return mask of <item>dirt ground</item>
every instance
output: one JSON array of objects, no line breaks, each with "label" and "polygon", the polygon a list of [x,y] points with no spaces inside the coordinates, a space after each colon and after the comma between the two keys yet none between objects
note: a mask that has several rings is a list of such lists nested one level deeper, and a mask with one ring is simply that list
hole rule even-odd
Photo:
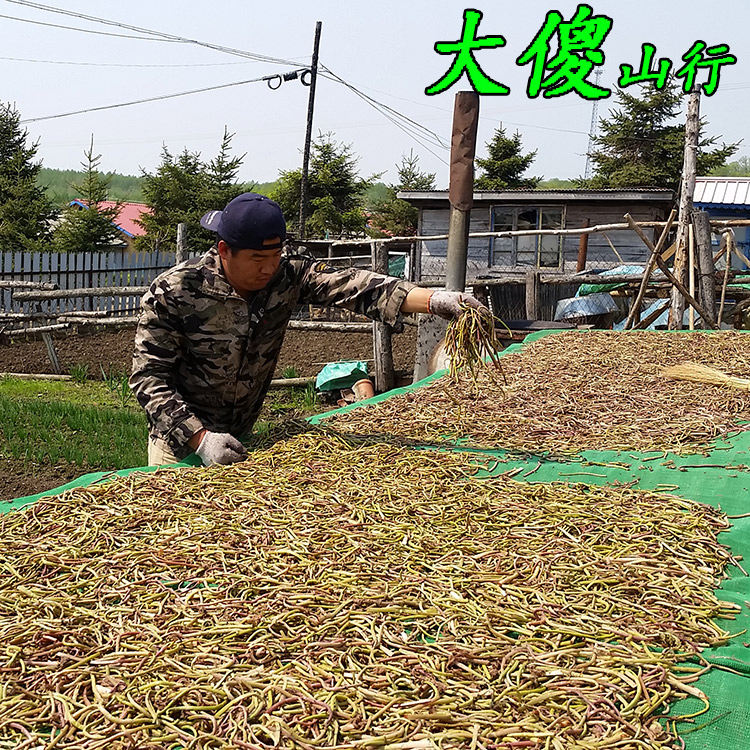
[{"label": "dirt ground", "polygon": [[[300,376],[315,376],[326,362],[340,360],[370,360],[372,356],[372,338],[370,334],[300,331],[288,331],[276,370],[276,377],[281,377],[285,368],[294,366]],[[107,373],[117,374],[130,372],[135,328],[87,335],[55,336],[54,343],[63,371],[68,374],[72,366],[87,366],[89,378],[100,379],[102,369]],[[0,502],[57,487],[77,477],[81,472],[72,466],[32,466],[0,456]],[[0,345],[0,372],[45,374],[52,370],[43,341],[16,342]],[[416,342],[416,330],[408,327],[406,332],[393,336],[394,365],[397,373],[407,379],[413,370]]]},{"label": "dirt ground", "polygon": [[[327,361],[372,359],[372,335],[364,333],[321,332],[290,330],[286,336],[277,367],[276,377],[281,377],[284,369],[290,366],[295,367],[301,377],[316,375]],[[69,373],[71,367],[87,365],[89,378],[101,379],[101,369],[108,373],[130,372],[135,329],[129,329],[90,334],[55,336],[54,343],[63,372]],[[0,344],[0,372],[17,373],[51,373],[52,369],[45,346],[41,341],[15,341],[9,344]],[[416,341],[416,329],[408,327],[404,333],[393,336],[394,367],[398,372],[411,373],[413,369]]]}]

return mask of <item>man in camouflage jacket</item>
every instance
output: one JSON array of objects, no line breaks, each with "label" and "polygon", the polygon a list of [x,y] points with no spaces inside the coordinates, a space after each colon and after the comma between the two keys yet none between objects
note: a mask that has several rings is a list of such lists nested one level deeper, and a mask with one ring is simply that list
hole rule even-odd
[{"label": "man in camouflage jacket", "polygon": [[473,297],[455,292],[432,292],[399,279],[357,269],[338,270],[309,257],[281,254],[287,230],[279,205],[263,196],[248,192],[231,201],[223,211],[211,211],[200,220],[203,226],[219,235],[218,243],[202,257],[189,260],[158,276],[142,299],[130,384],[149,421],[149,464],[175,463],[195,450],[205,464],[227,464],[244,458],[247,452],[238,438],[249,434],[259,413],[273,375],[289,319],[298,303],[308,303],[340,306],[386,323],[394,323],[400,313],[429,312],[449,318],[459,313],[460,302],[479,305]]}]

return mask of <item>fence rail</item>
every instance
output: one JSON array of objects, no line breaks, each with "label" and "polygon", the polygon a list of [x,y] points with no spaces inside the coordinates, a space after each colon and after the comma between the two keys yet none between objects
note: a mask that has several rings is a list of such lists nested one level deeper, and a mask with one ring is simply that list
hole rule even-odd
[{"label": "fence rail", "polygon": [[[28,289],[30,284],[47,284],[62,290],[102,288],[146,287],[162,272],[175,264],[176,256],[174,252],[152,251],[134,253],[124,249],[99,253],[5,252],[0,254],[0,312],[22,312],[21,288]],[[39,302],[38,312],[44,312],[53,316],[82,311],[100,311],[115,315],[133,315],[138,311],[139,299],[131,293],[120,293],[104,297],[63,295]]]}]

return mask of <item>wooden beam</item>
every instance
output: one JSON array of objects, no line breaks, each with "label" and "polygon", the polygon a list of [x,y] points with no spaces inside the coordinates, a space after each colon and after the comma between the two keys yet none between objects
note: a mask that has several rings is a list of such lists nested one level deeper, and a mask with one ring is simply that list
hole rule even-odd
[{"label": "wooden beam", "polygon": [[[624,329],[632,328],[640,314],[640,308],[650,278],[657,263],[656,259],[660,254],[666,242],[667,237],[676,216],[676,211],[672,210],[657,242],[656,246],[652,247],[648,241],[647,245],[652,250],[652,254],[648,260],[646,266],[637,295],[632,304]],[[645,235],[639,229],[638,233],[641,238],[646,241]],[[625,214],[629,224],[632,220],[629,214]]]},{"label": "wooden beam", "polygon": [[18,292],[14,294],[14,300],[19,301],[40,301],[60,299],[66,299],[117,296],[143,296],[149,288],[145,286],[132,286],[130,287],[112,287],[90,288],[73,289],[50,291],[38,291]]},{"label": "wooden beam", "polygon": [[629,214],[626,214],[631,227],[641,238],[655,257],[657,265],[671,283],[683,296],[699,313],[703,319],[705,325],[711,328],[716,328],[716,323],[697,301],[692,296],[682,282],[675,277],[661,258],[659,254],[655,252],[655,247],[642,231],[642,230]]}]

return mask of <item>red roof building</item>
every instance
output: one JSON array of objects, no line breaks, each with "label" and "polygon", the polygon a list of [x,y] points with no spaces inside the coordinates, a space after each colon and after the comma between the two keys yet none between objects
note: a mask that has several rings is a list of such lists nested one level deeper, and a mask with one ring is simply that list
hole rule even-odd
[{"label": "red roof building", "polygon": [[[135,221],[145,213],[151,213],[151,208],[145,204],[139,203],[122,203],[120,212],[118,217],[117,228],[129,239],[125,240],[129,244],[128,240],[144,235],[146,231]],[[116,201],[102,201],[99,205],[103,208],[111,208],[116,205]],[[70,202],[70,205],[77,205],[83,208],[88,208],[85,202],[76,199]]]}]

